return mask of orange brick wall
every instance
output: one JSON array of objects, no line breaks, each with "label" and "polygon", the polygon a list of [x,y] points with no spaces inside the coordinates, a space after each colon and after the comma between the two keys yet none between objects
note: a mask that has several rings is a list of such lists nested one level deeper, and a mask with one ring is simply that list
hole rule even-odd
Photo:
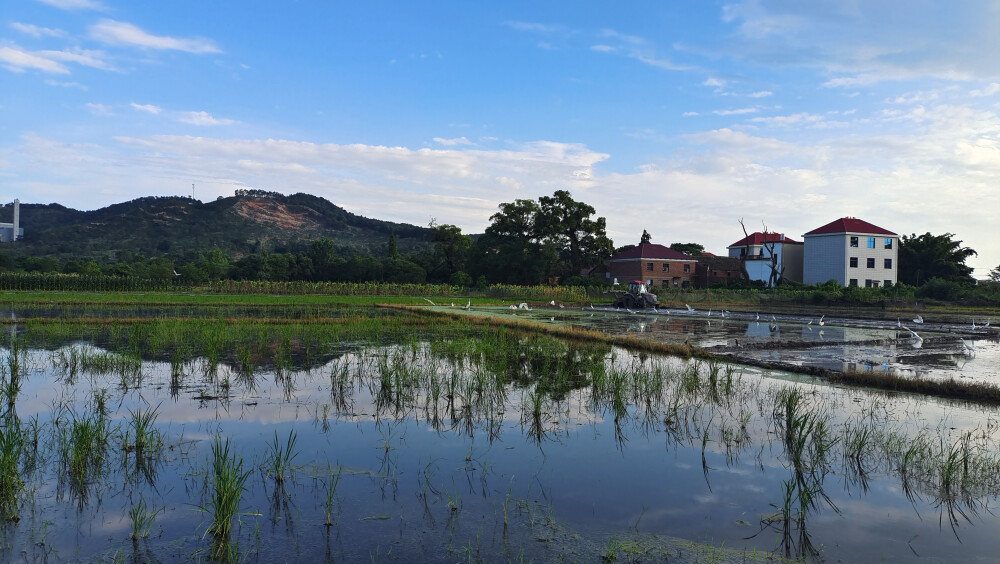
[{"label": "orange brick wall", "polygon": [[[645,281],[652,280],[652,286],[659,287],[666,285],[670,287],[680,287],[692,285],[696,270],[696,261],[681,261],[657,259],[634,260],[612,261],[607,262],[611,282],[617,277],[619,284],[626,284],[633,280],[641,280]],[[647,270],[647,263],[653,263],[653,271]],[[669,271],[663,272],[663,264],[669,264]],[[686,264],[689,272],[683,271]]]}]

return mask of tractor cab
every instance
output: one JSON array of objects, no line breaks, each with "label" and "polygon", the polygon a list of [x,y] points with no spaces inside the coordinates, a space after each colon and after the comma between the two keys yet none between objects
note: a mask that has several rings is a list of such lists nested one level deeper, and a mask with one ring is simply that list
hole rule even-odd
[{"label": "tractor cab", "polygon": [[637,296],[648,292],[647,286],[644,281],[638,280],[634,280],[628,284],[628,293],[632,294]]}]

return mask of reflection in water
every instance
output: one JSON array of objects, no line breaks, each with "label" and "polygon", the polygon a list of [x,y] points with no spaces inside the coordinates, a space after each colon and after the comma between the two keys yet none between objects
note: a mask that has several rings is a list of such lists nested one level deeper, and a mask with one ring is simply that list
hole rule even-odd
[{"label": "reflection in water", "polygon": [[[992,515],[981,509],[998,494],[996,424],[963,406],[946,407],[972,422],[952,420],[941,426],[939,404],[774,380],[732,367],[632,354],[605,346],[582,346],[498,330],[481,334],[365,343],[307,357],[300,345],[307,337],[276,339],[267,354],[248,362],[237,345],[208,356],[138,360],[125,348],[121,353],[77,345],[26,352],[24,366],[34,367],[16,401],[21,418],[35,418],[42,453],[61,452],[62,429],[97,412],[94,391],[106,388],[109,432],[102,466],[82,482],[84,495],[46,494],[44,485],[65,483],[62,457],[43,457],[27,478],[38,493],[32,523],[50,521],[60,530],[96,522],[86,535],[48,540],[55,550],[97,559],[105,538],[125,539],[131,500],[140,496],[163,510],[156,519],[163,532],[148,543],[162,560],[200,550],[203,532],[186,511],[204,504],[208,444],[217,433],[231,438],[245,464],[256,469],[245,496],[239,545],[262,556],[311,560],[333,553],[351,561],[388,553],[406,560],[455,560],[466,548],[499,555],[508,547],[525,547],[528,559],[553,560],[573,554],[603,555],[610,541],[634,529],[646,536],[665,530],[689,539],[706,539],[740,549],[775,550],[792,557],[828,556],[856,560],[876,554],[906,558],[908,552],[890,552],[883,539],[907,540],[918,533],[923,554],[974,554],[991,544]],[[288,480],[279,485],[263,471],[264,443],[274,434],[299,434],[301,449]],[[154,408],[164,448],[141,453],[121,447],[132,442],[134,413]],[[858,539],[845,547],[837,539],[850,538],[855,524],[883,527],[879,540]],[[954,531],[942,531],[919,517],[935,511],[949,519]],[[738,521],[760,521],[761,529],[779,533],[749,535]],[[698,332],[697,321],[684,318],[668,330]],[[31,525],[17,531],[11,546],[26,546]],[[257,546],[252,539],[257,526],[267,541]],[[314,539],[305,534],[336,520]],[[725,321],[744,334],[746,321]],[[658,328],[671,325],[663,318],[646,324]],[[892,526],[881,523],[885,511],[893,513]],[[969,526],[957,542],[958,523]]]}]

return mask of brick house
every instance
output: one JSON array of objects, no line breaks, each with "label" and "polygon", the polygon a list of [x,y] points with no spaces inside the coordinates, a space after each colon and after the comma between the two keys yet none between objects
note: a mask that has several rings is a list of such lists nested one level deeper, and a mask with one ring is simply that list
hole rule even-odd
[{"label": "brick house", "polygon": [[707,253],[697,258],[696,273],[693,283],[696,288],[706,288],[713,284],[739,280],[743,278],[739,258],[717,256]]},{"label": "brick house", "polygon": [[804,234],[804,283],[817,284],[832,280],[843,286],[860,286],[872,287],[893,285],[898,281],[898,234],[856,218],[844,217]]},{"label": "brick house", "polygon": [[641,243],[635,247],[616,254],[606,261],[607,269],[606,277],[610,283],[617,280],[622,285],[634,280],[642,280],[651,286],[678,288],[691,287],[696,274],[697,258],[661,245],[649,243]]}]

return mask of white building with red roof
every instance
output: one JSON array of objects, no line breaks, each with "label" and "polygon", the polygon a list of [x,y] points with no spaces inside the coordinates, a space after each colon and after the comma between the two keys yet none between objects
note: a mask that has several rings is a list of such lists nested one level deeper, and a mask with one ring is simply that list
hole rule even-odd
[{"label": "white building with red roof", "polygon": [[[797,282],[803,282],[803,258],[804,244],[786,237],[782,234],[769,232],[755,232],[728,246],[728,257],[741,258],[746,257],[746,267],[750,280],[766,282],[770,280],[772,270],[771,266],[773,263],[779,272],[783,272],[782,278]],[[772,249],[775,261],[772,263]]]},{"label": "white building with red roof", "polygon": [[804,234],[804,249],[803,282],[807,284],[818,284],[833,280],[842,285],[874,287],[895,284],[898,279],[898,234],[856,218],[844,217]]}]

